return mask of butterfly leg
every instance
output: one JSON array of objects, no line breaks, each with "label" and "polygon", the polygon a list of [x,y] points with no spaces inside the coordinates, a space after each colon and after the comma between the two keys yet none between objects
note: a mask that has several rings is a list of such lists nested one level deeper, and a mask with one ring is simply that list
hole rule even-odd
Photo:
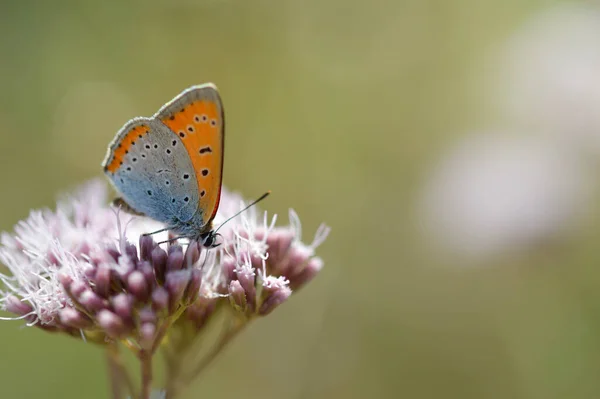
[{"label": "butterfly leg", "polygon": [[[112,203],[114,206],[119,208],[127,213],[139,216],[145,216],[144,214],[135,210],[123,199],[119,197],[113,200]],[[143,236],[149,236],[166,231],[170,229],[167,227],[153,232],[148,233],[144,233]]]},{"label": "butterfly leg", "polygon": [[152,232],[148,233],[144,233],[143,236],[148,236],[152,235],[166,231],[170,230],[169,229],[168,227],[166,228],[165,228]]},{"label": "butterfly leg", "polygon": [[112,202],[112,205],[118,208],[119,208],[125,212],[130,214],[140,216],[144,216],[144,214],[133,209],[123,198],[117,197],[119,198],[115,198]]},{"label": "butterfly leg", "polygon": [[[170,243],[178,240],[182,238],[186,238],[188,237],[180,236],[176,236],[178,237],[173,237],[163,241],[156,243],[159,245],[165,243]],[[149,234],[153,234],[155,233],[151,233]],[[162,231],[164,231],[163,229]]]}]

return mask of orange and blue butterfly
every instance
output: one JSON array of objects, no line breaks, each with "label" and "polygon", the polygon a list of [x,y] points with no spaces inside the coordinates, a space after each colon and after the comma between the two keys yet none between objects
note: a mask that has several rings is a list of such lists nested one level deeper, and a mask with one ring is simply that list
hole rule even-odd
[{"label": "orange and blue butterfly", "polygon": [[129,212],[147,216],[165,224],[165,229],[173,232],[181,238],[188,238],[200,242],[206,247],[218,246],[212,223],[218,209],[222,185],[225,126],[223,105],[217,87],[212,83],[189,87],[165,105],[152,118],[140,117],[132,119],[121,128],[109,146],[107,155],[103,163],[104,172],[122,196],[114,202]]}]

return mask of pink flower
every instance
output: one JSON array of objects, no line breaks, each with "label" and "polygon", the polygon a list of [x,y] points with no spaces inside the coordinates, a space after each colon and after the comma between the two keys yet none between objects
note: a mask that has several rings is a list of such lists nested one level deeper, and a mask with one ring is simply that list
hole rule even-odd
[{"label": "pink flower", "polygon": [[[262,314],[271,311],[316,274],[322,266],[322,260],[314,255],[314,251],[328,235],[329,228],[322,226],[312,244],[306,245],[300,241],[300,221],[294,212],[290,211],[291,226],[285,228],[275,227],[276,216],[270,221],[254,206],[222,227],[223,245],[218,250],[206,250],[194,242],[159,246],[152,238],[140,234],[160,229],[161,225],[149,219],[129,215],[104,205],[108,202],[105,184],[94,180],[81,188],[72,196],[60,202],[56,211],[32,211],[29,218],[16,224],[14,236],[3,232],[0,260],[9,270],[11,274],[0,274],[3,285],[0,300],[4,309],[17,315],[16,319],[24,319],[31,325],[94,339],[101,342],[107,339],[133,335],[139,339],[139,326],[153,324],[155,330],[160,327],[160,322],[199,299],[202,304],[218,299],[229,302],[230,288],[233,281],[241,282],[246,300],[245,311]],[[245,205],[241,197],[224,189],[219,211],[215,219],[216,225],[233,215]],[[146,320],[139,320],[141,311],[146,316]]]},{"label": "pink flower", "polygon": [[[115,350],[121,342],[138,357],[142,366],[144,384],[151,383],[152,356],[159,348],[165,352],[167,394],[171,397],[203,368],[249,320],[271,313],[294,292],[313,278],[323,266],[323,261],[315,255],[315,250],[327,237],[330,228],[321,225],[311,245],[302,244],[299,217],[290,210],[290,227],[275,227],[276,216],[271,219],[254,207],[234,218],[220,229],[222,245],[214,249],[206,249],[196,242],[175,241],[169,244],[156,244],[168,238],[168,233],[146,236],[142,234],[162,229],[162,225],[147,218],[129,215],[107,205],[107,188],[103,182],[93,181],[83,186],[72,196],[60,202],[56,211],[32,211],[27,219],[18,223],[13,234],[2,233],[0,259],[10,273],[0,274],[0,307],[16,315],[5,319],[25,319],[28,325],[64,333],[106,346],[109,357],[113,390],[122,390],[126,386],[133,397],[136,392]],[[186,356],[211,317],[218,312],[226,312],[233,321],[209,354],[196,365],[183,366]],[[246,206],[241,197],[224,189],[215,222],[217,226]]]}]

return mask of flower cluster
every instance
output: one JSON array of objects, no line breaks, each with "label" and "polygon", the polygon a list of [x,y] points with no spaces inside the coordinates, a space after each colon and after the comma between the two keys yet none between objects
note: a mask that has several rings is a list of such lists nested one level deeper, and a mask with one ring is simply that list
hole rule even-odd
[{"label": "flower cluster", "polygon": [[[7,319],[25,319],[28,324],[45,330],[61,332],[93,342],[105,345],[121,342],[136,353],[154,354],[170,333],[176,338],[183,336],[178,329],[194,332],[183,340],[173,339],[179,346],[168,350],[173,355],[190,346],[212,316],[223,308],[242,325],[256,316],[267,315],[316,275],[324,264],[314,251],[328,235],[329,228],[321,225],[311,245],[301,243],[300,221],[294,212],[290,211],[291,226],[275,227],[276,216],[270,222],[265,213],[262,217],[254,206],[223,226],[221,230],[223,244],[217,249],[206,249],[196,242],[156,243],[170,238],[167,233],[150,236],[142,234],[159,230],[163,226],[151,220],[126,214],[107,205],[107,188],[102,182],[92,181],[80,189],[75,195],[60,202],[56,211],[34,211],[28,218],[17,225],[13,235],[5,233],[1,236],[0,261],[10,273],[0,274],[0,303],[2,309],[17,315]],[[220,208],[214,221],[218,225],[245,207],[241,197],[223,190]]]}]

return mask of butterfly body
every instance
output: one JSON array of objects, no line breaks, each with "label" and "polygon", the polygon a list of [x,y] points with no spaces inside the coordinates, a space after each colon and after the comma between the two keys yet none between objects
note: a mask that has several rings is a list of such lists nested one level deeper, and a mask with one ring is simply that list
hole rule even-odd
[{"label": "butterfly body", "polygon": [[188,88],[166,104],[152,118],[138,117],[126,123],[116,135],[109,147],[103,165],[105,173],[122,196],[121,202],[124,208],[138,214],[142,214],[165,224],[167,228],[180,236],[202,241],[208,246],[214,242],[212,223],[219,205],[223,167],[224,135],[224,112],[217,88],[211,83]]}]

